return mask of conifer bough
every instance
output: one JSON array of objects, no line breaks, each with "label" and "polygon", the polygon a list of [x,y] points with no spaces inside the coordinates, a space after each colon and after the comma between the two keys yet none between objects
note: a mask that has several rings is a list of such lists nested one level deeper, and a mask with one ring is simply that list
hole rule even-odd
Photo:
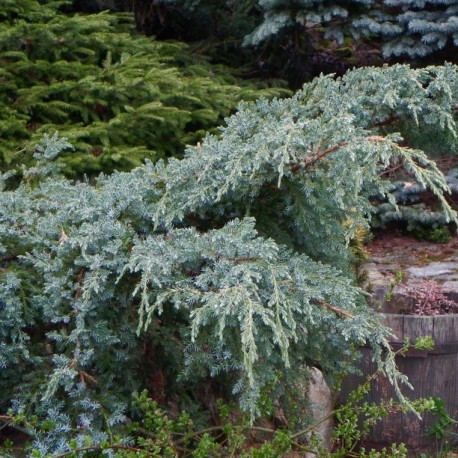
[{"label": "conifer bough", "polygon": [[218,136],[208,135],[202,144],[187,149],[185,159],[146,164],[130,172],[98,177],[95,184],[71,182],[59,176],[54,159],[69,144],[57,137],[48,138],[36,152],[37,166],[24,172],[21,186],[8,190],[8,174],[1,176],[6,186],[0,196],[0,390],[16,411],[37,414],[51,419],[51,425],[36,435],[35,447],[43,454],[68,452],[72,439],[79,447],[103,442],[129,412],[126,407],[131,391],[148,386],[156,397],[170,389],[188,399],[198,384],[213,377],[239,399],[240,406],[254,417],[262,413],[262,396],[279,397],[298,386],[301,369],[314,364],[330,376],[337,374],[359,345],[370,344],[381,371],[397,386],[406,379],[397,372],[388,341],[389,331],[380,324],[376,314],[365,305],[365,295],[355,284],[350,243],[359,227],[367,227],[373,210],[373,197],[390,191],[382,172],[393,162],[403,161],[405,168],[438,196],[447,220],[458,221],[443,195],[449,191],[443,176],[421,146],[455,154],[457,149],[456,111],[458,88],[458,67],[450,65],[413,70],[407,66],[358,69],[337,80],[330,76],[317,78],[289,99],[243,103]]},{"label": "conifer bough", "polygon": [[236,77],[233,71],[226,67],[208,64],[204,59],[192,55],[184,43],[159,41],[135,33],[132,15],[103,12],[89,15],[65,14],[58,8],[72,2],[49,0],[16,0],[2,5],[0,13],[0,149],[0,170],[4,171],[17,164],[30,164],[30,151],[44,133],[51,134],[57,130],[75,146],[72,154],[63,154],[58,160],[66,165],[65,172],[70,176],[96,175],[102,171],[108,173],[114,169],[127,170],[142,164],[145,158],[152,160],[182,154],[186,144],[194,144],[209,130],[219,125],[228,114],[234,111],[239,100],[290,93],[286,89],[259,88],[256,83]]}]

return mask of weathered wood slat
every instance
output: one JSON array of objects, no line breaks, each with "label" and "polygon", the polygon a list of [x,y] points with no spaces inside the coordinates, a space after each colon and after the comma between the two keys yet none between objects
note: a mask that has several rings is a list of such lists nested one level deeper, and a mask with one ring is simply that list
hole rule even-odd
[{"label": "weathered wood slat", "polygon": [[[410,351],[402,356],[397,356],[397,363],[400,370],[408,376],[410,383],[414,386],[414,391],[406,390],[405,395],[413,400],[422,397],[439,397],[444,401],[447,411],[453,419],[458,419],[458,314],[438,316],[418,316],[385,314],[383,320],[385,324],[391,328],[396,337],[392,339],[391,345],[394,351],[401,348],[403,340],[408,337],[413,344],[417,337],[432,336],[435,342],[434,350],[427,351]],[[421,420],[414,415],[396,413],[382,420],[380,424],[374,428],[368,439],[372,442],[384,445],[394,442],[404,442],[412,451],[417,452],[427,449],[433,449],[438,444],[427,435],[429,429],[438,419],[426,413]],[[366,401],[379,403],[395,397],[395,392],[385,379],[381,378],[373,384],[373,390],[366,396]],[[372,361],[370,349],[366,348],[362,351],[365,355],[361,362],[360,368],[365,375],[372,374],[375,368]],[[361,382],[364,378],[349,377],[343,387],[344,396]],[[453,434],[458,434],[458,427],[454,426]]]},{"label": "weathered wood slat", "polygon": [[411,342],[415,342],[416,338],[420,337],[429,336],[433,337],[433,323],[434,325],[433,317],[427,316],[420,316],[406,315],[403,322],[404,324],[404,336],[410,338]]},{"label": "weathered wood slat", "polygon": [[387,327],[391,328],[396,338],[391,341],[398,342],[402,343],[404,340],[404,315],[389,314],[385,314],[383,318],[383,322]]},{"label": "weathered wood slat", "polygon": [[454,343],[458,342],[458,315],[442,315],[433,317],[433,338],[437,344],[447,343]]}]

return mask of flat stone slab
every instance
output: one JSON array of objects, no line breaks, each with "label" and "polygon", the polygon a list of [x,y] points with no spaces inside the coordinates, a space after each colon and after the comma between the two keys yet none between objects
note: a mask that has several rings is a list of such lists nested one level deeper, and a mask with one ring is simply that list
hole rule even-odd
[{"label": "flat stone slab", "polygon": [[412,277],[421,278],[432,278],[436,279],[436,277],[441,276],[454,275],[458,276],[458,262],[433,262],[421,267],[411,267],[406,270]]}]

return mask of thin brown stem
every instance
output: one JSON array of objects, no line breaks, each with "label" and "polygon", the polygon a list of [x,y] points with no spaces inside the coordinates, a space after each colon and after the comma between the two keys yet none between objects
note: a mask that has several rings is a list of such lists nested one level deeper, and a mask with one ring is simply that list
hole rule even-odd
[{"label": "thin brown stem", "polygon": [[222,258],[225,260],[233,262],[252,262],[257,260],[257,258],[249,257],[235,257],[231,258]]},{"label": "thin brown stem", "polygon": [[[323,151],[319,151],[306,157],[302,160],[294,164],[292,164],[290,168],[293,173],[295,173],[301,169],[312,166],[325,157],[332,153],[341,148],[349,145],[349,141],[344,141],[330,147]],[[375,143],[379,143],[385,141],[385,137],[377,135],[367,136],[366,139],[367,141]]]},{"label": "thin brown stem", "polygon": [[355,316],[343,310],[328,303],[327,302],[318,300],[317,303],[322,306],[338,314],[347,318],[353,319],[354,317]]},{"label": "thin brown stem", "polygon": [[386,169],[378,174],[378,176],[389,175],[393,174],[394,173],[398,170],[403,168],[404,164],[400,163]]},{"label": "thin brown stem", "polygon": [[5,422],[0,426],[0,430],[1,430],[8,427],[21,433],[30,436],[30,432],[23,428],[12,423],[16,419],[12,416],[0,415],[0,422]]},{"label": "thin brown stem", "polygon": [[294,174],[300,169],[304,167],[309,167],[313,165],[317,162],[333,152],[343,147],[348,145],[349,142],[345,141],[338,144],[328,148],[325,150],[312,155],[310,158],[306,159],[302,162],[296,163],[291,166],[291,170]]}]

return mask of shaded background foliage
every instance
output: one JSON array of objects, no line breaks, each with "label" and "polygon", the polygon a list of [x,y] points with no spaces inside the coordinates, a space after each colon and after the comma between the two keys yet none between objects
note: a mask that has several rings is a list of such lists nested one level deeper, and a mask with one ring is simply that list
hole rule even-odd
[{"label": "shaded background foliage", "polygon": [[[73,176],[131,169],[147,158],[154,160],[182,154],[186,144],[195,143],[222,122],[235,108],[238,101],[254,99],[262,95],[269,97],[287,95],[278,78],[286,79],[293,90],[320,73],[343,73],[352,66],[379,65],[391,54],[400,54],[395,60],[409,60],[416,64],[453,60],[456,36],[453,5],[448,0],[432,7],[429,3],[401,2],[380,5],[368,0],[342,4],[317,1],[310,5],[301,1],[209,0],[96,0],[55,1],[19,0],[6,2],[0,16],[0,57],[2,61],[0,99],[3,109],[0,114],[0,133],[3,139],[0,149],[0,169],[7,170],[11,165],[30,162],[30,149],[44,133],[52,134],[56,130],[67,136],[74,146],[75,152],[65,154],[61,160],[66,163],[65,173]],[[387,27],[395,19],[390,9],[403,11],[403,23]],[[141,33],[134,33],[132,17]],[[112,12],[100,12],[108,7]]]},{"label": "shaded background foliage", "polygon": [[339,1],[263,0],[81,0],[75,3],[76,7],[89,9],[104,8],[134,12],[138,29],[147,34],[153,34],[160,39],[174,38],[194,44],[195,49],[211,55],[215,62],[230,62],[245,66],[247,73],[261,77],[276,76],[287,80],[292,88],[298,88],[305,82],[322,73],[341,73],[355,66],[379,65],[383,62],[401,62],[421,66],[442,63],[446,61],[456,62],[456,52],[458,37],[457,4],[452,0],[431,1],[413,0],[386,0],[382,2],[371,0]]}]

